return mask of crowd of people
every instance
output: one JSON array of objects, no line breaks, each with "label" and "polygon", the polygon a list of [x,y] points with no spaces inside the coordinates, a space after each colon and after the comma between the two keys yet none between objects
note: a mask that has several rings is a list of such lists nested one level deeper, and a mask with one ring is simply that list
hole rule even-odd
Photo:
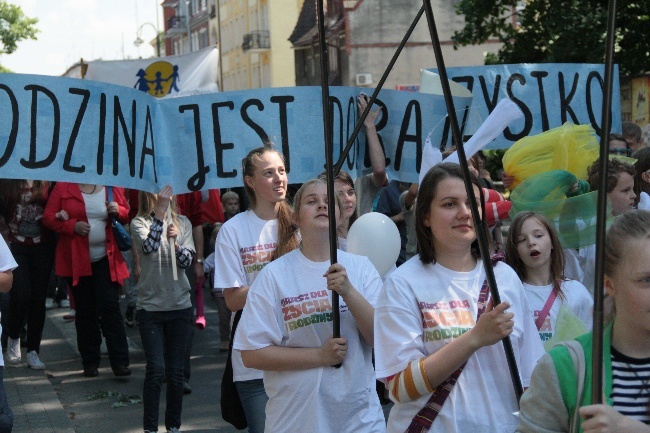
[{"label": "crowd of people", "polygon": [[[131,375],[125,327],[138,326],[146,359],[143,393],[143,431],[157,433],[161,390],[165,384],[165,430],[181,431],[183,395],[190,392],[190,358],[194,330],[206,328],[203,291],[210,290],[219,314],[219,350],[229,353],[221,391],[223,419],[252,433],[290,433],[312,429],[327,432],[497,432],[650,431],[650,301],[645,293],[650,287],[650,148],[644,147],[639,128],[625,122],[622,134],[611,134],[606,187],[611,221],[606,240],[604,286],[611,309],[604,333],[604,404],[591,404],[590,389],[593,294],[596,286],[595,243],[565,244],[566,222],[537,208],[518,210],[496,190],[478,155],[470,160],[472,184],[492,256],[490,260],[501,301],[492,300],[461,167],[444,162],[429,168],[418,185],[388,180],[383,152],[375,126],[381,110],[371,111],[365,125],[371,172],[355,179],[342,170],[334,180],[338,262],[330,263],[329,209],[325,173],[302,184],[288,201],[290,187],[283,156],[269,144],[251,151],[242,162],[243,194],[213,190],[176,195],[169,185],[154,193],[100,185],[24,180],[2,180],[0,204],[0,292],[5,363],[41,370],[46,368],[39,355],[47,304],[70,302],[74,318],[83,377],[97,377],[101,360],[100,345],[105,338],[111,370],[118,377]],[[387,215],[400,227],[401,251],[393,269],[380,276],[368,258],[346,252],[347,231],[359,216],[374,209]],[[590,193],[600,188],[599,160],[591,161],[584,179],[573,179],[563,193],[564,199]],[[524,394],[519,403],[501,341],[508,337]],[[11,430],[11,410],[0,385],[0,432]],[[516,178],[504,173],[504,184],[515,191],[536,180]],[[131,243],[125,247],[118,228],[126,227]],[[26,326],[25,360],[20,340]],[[357,102],[363,111],[368,100],[363,94]],[[121,313],[120,297],[126,297],[126,314]],[[332,333],[334,320],[339,321],[340,335]],[[501,234],[501,224],[508,219],[510,227]],[[387,420],[381,405],[390,406]]]}]

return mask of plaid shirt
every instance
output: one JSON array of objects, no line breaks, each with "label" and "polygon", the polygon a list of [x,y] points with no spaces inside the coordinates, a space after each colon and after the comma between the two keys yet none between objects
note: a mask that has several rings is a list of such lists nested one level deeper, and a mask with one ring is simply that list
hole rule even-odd
[{"label": "plaid shirt", "polygon": [[[153,219],[148,236],[143,243],[143,250],[144,254],[149,254],[156,251],[160,248],[161,240],[163,229],[163,222],[154,216]],[[179,266],[184,269],[189,267],[193,261],[192,251],[181,246],[177,246],[175,251],[176,253],[176,261]]]}]

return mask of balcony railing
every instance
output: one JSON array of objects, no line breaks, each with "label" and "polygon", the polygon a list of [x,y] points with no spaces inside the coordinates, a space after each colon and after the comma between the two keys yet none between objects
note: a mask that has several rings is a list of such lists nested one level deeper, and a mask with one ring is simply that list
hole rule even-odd
[{"label": "balcony railing", "polygon": [[186,17],[177,15],[169,18],[167,22],[167,29],[165,33],[166,36],[171,36],[173,35],[187,33],[185,18]]},{"label": "balcony railing", "polygon": [[269,31],[265,30],[260,30],[258,31],[253,31],[244,35],[243,39],[242,50],[245,51],[265,51],[270,49],[270,36]]}]

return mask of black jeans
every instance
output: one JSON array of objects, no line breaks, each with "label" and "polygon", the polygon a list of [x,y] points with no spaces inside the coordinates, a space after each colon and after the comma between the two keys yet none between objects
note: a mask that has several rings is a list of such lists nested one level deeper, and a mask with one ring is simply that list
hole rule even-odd
[{"label": "black jeans", "polygon": [[8,336],[13,339],[18,339],[27,318],[27,351],[39,351],[45,320],[45,301],[54,258],[54,244],[27,246],[15,243],[10,247],[18,266],[13,272],[13,284],[10,293],[10,300],[8,326]]},{"label": "black jeans", "polygon": [[108,259],[104,258],[92,264],[92,275],[80,278],[77,286],[72,286],[72,280],[67,279],[74,298],[76,314],[75,323],[77,335],[77,343],[84,367],[99,367],[101,357],[100,348],[103,334],[106,341],[111,367],[129,366],[128,346],[124,324],[119,305],[119,285],[111,281]]},{"label": "black jeans", "polygon": [[183,397],[184,364],[185,352],[192,325],[192,308],[168,311],[148,311],[141,309],[137,310],[140,334],[146,358],[146,372],[143,390],[143,430],[157,431],[161,388],[162,382],[165,375],[167,379],[165,419],[165,425],[168,430],[174,427],[180,428]]}]

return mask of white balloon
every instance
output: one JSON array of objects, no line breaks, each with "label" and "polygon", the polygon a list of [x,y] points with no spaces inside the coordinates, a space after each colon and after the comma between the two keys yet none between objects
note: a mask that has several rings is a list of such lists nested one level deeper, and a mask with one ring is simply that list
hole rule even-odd
[{"label": "white balloon", "polygon": [[351,253],[368,257],[377,270],[382,278],[395,264],[399,255],[401,246],[401,238],[397,227],[393,221],[387,216],[383,214],[375,212],[371,212],[363,215],[356,220],[349,230],[347,238],[347,251]]}]

